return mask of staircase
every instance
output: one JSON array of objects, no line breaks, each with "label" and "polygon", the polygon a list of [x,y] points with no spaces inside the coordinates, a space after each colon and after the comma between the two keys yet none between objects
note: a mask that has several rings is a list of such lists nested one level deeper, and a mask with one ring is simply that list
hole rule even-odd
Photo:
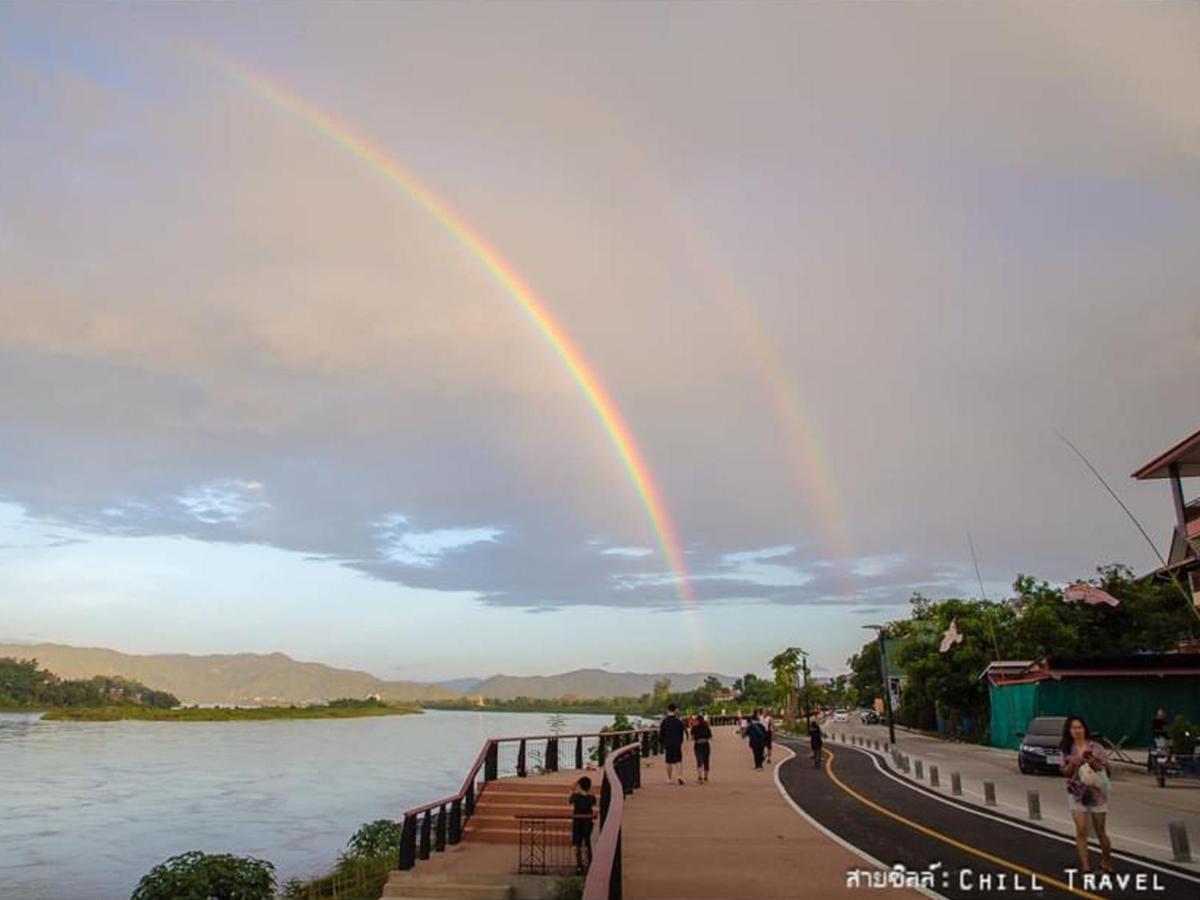
[{"label": "staircase", "polygon": [[[511,778],[490,782],[476,802],[475,811],[464,828],[464,840],[468,842],[514,844],[519,843],[518,815],[552,814],[559,816],[572,812],[567,800],[572,790],[572,782],[555,780],[548,782]],[[593,786],[593,794],[599,795],[597,789]]]},{"label": "staircase", "polygon": [[406,872],[393,872],[382,893],[382,898],[403,898],[407,900],[512,900],[516,892],[505,875],[479,875],[444,873],[422,873],[410,871]]}]

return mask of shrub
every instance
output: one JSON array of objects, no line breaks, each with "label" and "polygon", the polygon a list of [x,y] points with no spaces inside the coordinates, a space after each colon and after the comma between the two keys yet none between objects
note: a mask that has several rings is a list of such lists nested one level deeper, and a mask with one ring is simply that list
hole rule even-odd
[{"label": "shrub", "polygon": [[351,837],[347,843],[352,857],[376,857],[389,856],[398,852],[402,823],[394,820],[380,819],[362,825]]},{"label": "shrub", "polygon": [[131,900],[272,900],[276,883],[274,866],[269,862],[253,858],[224,854],[210,855],[195,850],[169,858],[156,866],[142,878],[131,896]]}]

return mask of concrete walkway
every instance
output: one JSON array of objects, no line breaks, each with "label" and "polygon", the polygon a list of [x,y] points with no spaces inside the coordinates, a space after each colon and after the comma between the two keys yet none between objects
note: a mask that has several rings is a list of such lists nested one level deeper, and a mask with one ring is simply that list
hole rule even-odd
[{"label": "concrete walkway", "polygon": [[[714,727],[711,782],[698,785],[691,743],[685,746],[686,785],[667,784],[661,756],[648,760],[642,771],[642,788],[626,802],[623,832],[624,895],[627,900],[732,900],[838,896],[846,892],[846,871],[871,866],[812,826],[787,802],[776,785],[773,765],[755,771],[748,747],[731,726]],[[888,890],[888,897],[907,900],[921,896],[909,890]],[[777,746],[775,763],[783,762],[790,754]]]}]

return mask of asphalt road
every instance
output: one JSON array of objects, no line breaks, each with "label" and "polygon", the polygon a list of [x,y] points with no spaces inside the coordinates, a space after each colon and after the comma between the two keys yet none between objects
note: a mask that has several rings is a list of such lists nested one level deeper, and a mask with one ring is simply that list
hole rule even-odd
[{"label": "asphalt road", "polygon": [[[777,778],[791,800],[820,826],[887,866],[901,864],[908,870],[924,871],[936,863],[933,892],[953,900],[980,898],[1148,898],[1159,900],[1200,900],[1200,876],[1138,855],[1118,852],[1115,862],[1118,875],[1128,877],[1124,885],[1104,881],[1088,884],[1073,869],[1078,865],[1073,841],[1037,825],[978,810],[887,774],[884,756],[845,745],[827,746],[824,768],[817,769],[811,763],[806,743],[784,742],[797,751],[797,757],[780,764]],[[1092,866],[1098,866],[1098,854],[1093,853]]]}]

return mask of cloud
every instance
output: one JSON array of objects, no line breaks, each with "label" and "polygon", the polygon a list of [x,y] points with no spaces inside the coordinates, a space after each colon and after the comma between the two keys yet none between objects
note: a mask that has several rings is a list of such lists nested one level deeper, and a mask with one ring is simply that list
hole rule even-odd
[{"label": "cloud", "polygon": [[[569,372],[485,269],[413,202],[302,122],[132,34],[201,38],[337,112],[444,195],[536,291],[599,375],[637,440],[684,548],[699,603],[897,609],[913,591],[955,592],[974,582],[962,536],[971,528],[989,584],[1023,570],[1067,578],[1111,557],[1149,566],[1124,524],[1052,438],[1062,426],[1109,472],[1124,473],[1189,430],[1200,314],[1194,302],[1200,210],[1195,12],[1182,8],[1064,12],[942,8],[696,7],[681,15],[651,8],[397,8],[308,8],[76,11],[71,26],[31,7],[18,13],[53,44],[93,34],[90,54],[10,54],[0,113],[13,126],[0,165],[24,176],[6,188],[0,235],[0,495],[42,520],[101,534],[164,535],[283,548],[388,582],[473,594],[496,608],[679,607],[677,591],[623,462]],[[1171,514],[1162,494],[1142,486],[1126,490],[1135,511],[1164,529]],[[770,338],[777,369],[737,334],[744,319]]]}]

